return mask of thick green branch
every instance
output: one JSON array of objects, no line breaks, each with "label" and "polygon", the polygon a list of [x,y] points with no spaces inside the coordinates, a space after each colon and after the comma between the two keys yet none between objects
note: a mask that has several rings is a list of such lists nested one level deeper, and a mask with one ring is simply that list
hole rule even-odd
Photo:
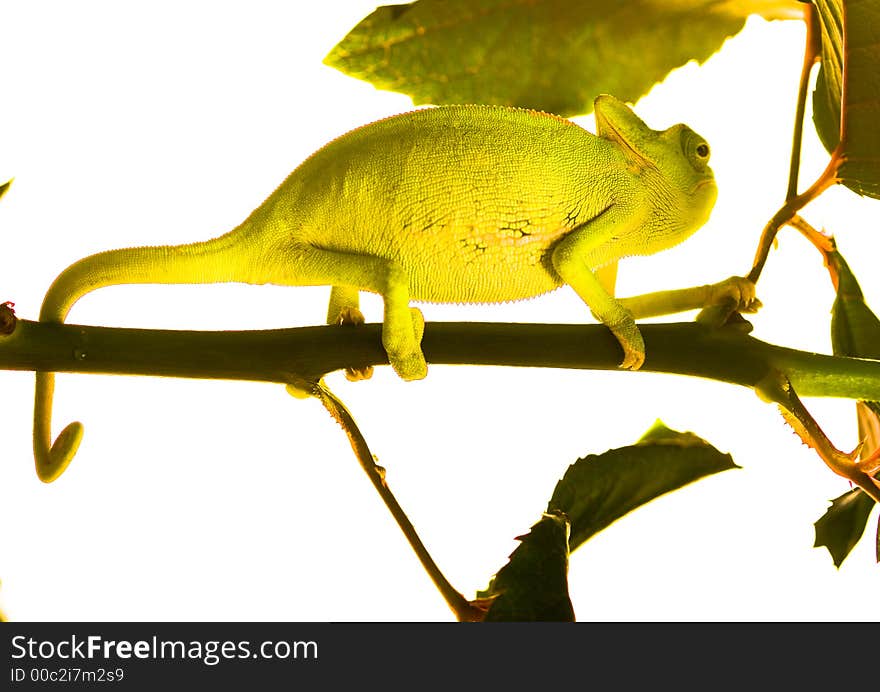
[{"label": "thick green branch", "polygon": [[[18,319],[13,334],[0,337],[0,369],[163,376],[281,382],[313,379],[351,364],[387,364],[380,340],[380,324],[371,324],[356,328],[328,326],[245,332],[207,332],[127,329],[41,323]],[[769,345],[734,329],[714,329],[695,323],[641,324],[647,355],[642,371],[671,373],[702,377],[753,388],[772,371],[782,372],[801,396],[829,396],[880,401],[880,362],[815,354]],[[483,323],[428,323],[422,345],[429,363],[616,370],[622,356],[618,343],[605,326]]]}]

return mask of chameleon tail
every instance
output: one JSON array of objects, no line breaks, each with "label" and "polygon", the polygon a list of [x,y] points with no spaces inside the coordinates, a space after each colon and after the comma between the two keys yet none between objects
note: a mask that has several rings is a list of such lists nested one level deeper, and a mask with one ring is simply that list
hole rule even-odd
[{"label": "chameleon tail", "polygon": [[82,423],[74,422],[65,427],[54,443],[50,448],[52,407],[55,382],[54,372],[36,372],[36,378],[33,445],[37,475],[44,483],[52,482],[62,474],[72,460],[79,446],[83,433]]},{"label": "chameleon tail", "polygon": [[[188,245],[132,248],[107,251],[87,257],[73,264],[61,273],[49,289],[44,299],[40,314],[40,321],[62,323],[77,300],[93,290],[110,285],[145,283],[211,283],[237,281],[247,282],[253,262],[231,236],[238,233],[234,231],[216,239]],[[52,407],[55,379],[53,372],[36,372],[33,445],[37,475],[44,482],[51,482],[61,475],[74,457],[83,435],[83,425],[77,421],[68,425],[51,445]]]}]

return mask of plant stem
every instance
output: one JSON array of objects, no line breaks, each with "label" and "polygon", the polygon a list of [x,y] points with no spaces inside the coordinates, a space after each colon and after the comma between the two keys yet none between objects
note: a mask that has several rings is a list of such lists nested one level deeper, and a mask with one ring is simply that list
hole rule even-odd
[{"label": "plant stem", "polygon": [[415,529],[388,486],[385,476],[385,470],[376,464],[367,444],[352,416],[345,406],[320,380],[314,386],[313,392],[346,433],[356,457],[406,538],[427,573],[459,621],[482,621],[485,611],[473,605],[452,586],[439,569],[420,539]]},{"label": "plant stem", "polygon": [[804,9],[804,18],[806,25],[805,51],[800,78],[794,127],[790,167],[786,201],[790,200],[797,196],[798,179],[801,153],[803,125],[805,113],[806,99],[810,74],[814,65],[818,61],[821,47],[818,20],[815,7],[811,4],[805,4]]},{"label": "plant stem", "polygon": [[777,403],[785,421],[792,427],[805,444],[815,450],[819,456],[833,472],[847,479],[859,487],[876,502],[880,504],[880,487],[872,477],[870,465],[877,460],[871,457],[864,463],[856,461],[861,449],[861,444],[852,453],[844,453],[836,448],[803,404],[791,384],[785,376],[777,372],[771,372],[765,381],[756,386],[756,390],[762,398]]},{"label": "plant stem", "polygon": [[804,192],[787,200],[766,225],[762,232],[752,269],[746,277],[756,283],[762,271],[774,239],[779,229],[793,219],[801,209],[820,195],[829,187],[837,182],[837,173],[842,161],[842,150],[840,146],[835,150],[826,168],[816,181]]},{"label": "plant stem", "polygon": [[[381,342],[381,324],[367,324],[357,327],[326,326],[243,332],[207,332],[129,329],[42,323],[18,319],[13,334],[0,337],[0,369],[242,380],[285,383],[301,380],[317,381],[324,374],[345,368],[352,363],[375,365],[388,364]],[[753,388],[772,368],[785,374],[800,395],[880,400],[880,361],[816,354],[767,344],[733,328],[712,328],[696,323],[640,324],[646,347],[646,362],[640,371],[696,376]],[[622,355],[618,342],[604,325],[469,323],[427,323],[422,347],[429,363],[609,370],[616,372]]]}]

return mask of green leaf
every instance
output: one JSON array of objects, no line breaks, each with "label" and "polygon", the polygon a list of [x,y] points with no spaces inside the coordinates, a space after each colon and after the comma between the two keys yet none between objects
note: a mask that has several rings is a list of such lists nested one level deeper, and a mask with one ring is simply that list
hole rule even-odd
[{"label": "green leaf", "polygon": [[2,198],[8,190],[12,184],[12,180],[11,179],[1,185],[0,186],[0,198]]},{"label": "green leaf", "polygon": [[[880,131],[877,126],[880,119],[880,4],[873,0],[813,0],[817,9],[821,33],[821,65],[813,98],[813,120],[821,140],[828,152],[833,152],[840,142],[841,118],[841,103],[845,114],[844,161],[838,170],[839,181],[859,194],[880,198]],[[844,67],[846,71],[846,92],[842,92]],[[846,33],[846,47],[842,38]]]},{"label": "green leaf", "polygon": [[829,153],[833,151],[839,142],[842,70],[843,59],[842,52],[842,28],[843,24],[841,0],[831,1],[817,0],[814,4],[818,12],[821,48],[821,61],[813,96],[813,117],[817,132],[822,143]]},{"label": "green leaf", "polygon": [[547,513],[531,529],[529,534],[518,537],[520,544],[510,556],[510,561],[497,573],[487,591],[478,595],[485,598],[494,598],[486,615],[485,621],[527,622],[574,621],[574,613],[568,593],[567,575],[568,559],[568,521],[562,513]]},{"label": "green leaf", "polygon": [[[860,287],[844,258],[832,245],[832,249],[825,252],[825,261],[837,293],[832,309],[831,333],[833,354],[844,356],[880,359],[880,321],[867,305]],[[815,522],[815,547],[826,546],[835,564],[839,567],[863,534],[874,501],[860,489],[856,489],[832,501],[832,505],[820,519]],[[868,455],[880,446],[880,403],[868,401],[856,403],[860,441],[864,441],[863,454]]]},{"label": "green leaf", "polygon": [[361,22],[326,56],[324,63],[378,87],[411,95],[415,104],[488,103],[533,108],[565,116],[590,112],[596,95],[609,92],[626,101],[635,101],[672,70],[692,60],[702,62],[718,50],[725,39],[739,32],[749,14],[757,11],[768,17],[802,16],[802,10],[794,0],[753,0],[745,2],[704,0],[429,0],[420,0],[408,5],[381,6]]},{"label": "green leaf", "polygon": [[548,506],[548,512],[564,512],[571,524],[570,550],[574,550],[589,538],[629,512],[657,497],[711,474],[738,467],[728,454],[723,454],[693,433],[683,433],[671,430],[658,423],[635,445],[610,450],[600,455],[590,455],[575,462],[558,483]]},{"label": "green leaf", "polygon": [[692,432],[681,432],[670,429],[658,418],[649,430],[637,441],[636,445],[661,444],[669,444],[681,447],[694,446],[707,446],[707,442]]},{"label": "green leaf", "polygon": [[833,500],[831,505],[823,516],[815,522],[815,547],[825,546],[831,555],[835,565],[839,567],[863,535],[869,516],[875,503],[866,493],[856,488]]},{"label": "green leaf", "polygon": [[880,320],[866,304],[861,288],[842,255],[836,249],[826,253],[826,262],[836,290],[836,296],[832,308],[831,336],[834,355],[853,357],[880,359]]}]

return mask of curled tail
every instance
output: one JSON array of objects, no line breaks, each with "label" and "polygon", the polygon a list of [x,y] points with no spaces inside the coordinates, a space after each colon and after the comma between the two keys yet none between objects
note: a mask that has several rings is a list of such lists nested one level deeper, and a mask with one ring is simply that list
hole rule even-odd
[{"label": "curled tail", "polygon": [[50,447],[52,407],[55,381],[54,372],[36,372],[33,444],[37,476],[44,482],[52,482],[62,474],[72,460],[79,446],[83,433],[82,423],[74,422],[65,427],[54,443]]},{"label": "curled tail", "polygon": [[[188,245],[132,248],[107,251],[84,258],[64,270],[53,283],[45,296],[40,314],[40,321],[62,323],[73,305],[85,294],[102,287],[121,284],[154,283],[180,284],[185,283],[252,282],[256,259],[248,255],[241,237],[240,228],[216,239]],[[43,482],[51,482],[61,475],[74,457],[83,435],[83,425],[78,422],[68,424],[52,445],[51,440],[52,407],[55,379],[53,372],[36,372],[33,445],[37,475]]]}]

